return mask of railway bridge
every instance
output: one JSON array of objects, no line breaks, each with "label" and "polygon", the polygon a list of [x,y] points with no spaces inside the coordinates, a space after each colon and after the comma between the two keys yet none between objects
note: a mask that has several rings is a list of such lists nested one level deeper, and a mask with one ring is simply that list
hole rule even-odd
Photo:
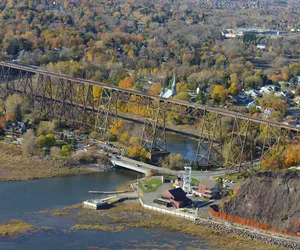
[{"label": "railway bridge", "polygon": [[162,155],[167,152],[166,143],[166,115],[171,112],[182,117],[188,117],[198,122],[199,127],[195,134],[199,135],[198,146],[194,161],[201,165],[226,166],[227,170],[241,171],[244,167],[243,162],[250,162],[255,159],[262,158],[274,147],[278,147],[287,141],[296,141],[299,135],[300,129],[289,125],[255,118],[238,113],[218,108],[165,98],[136,91],[122,88],[106,84],[67,76],[50,72],[40,68],[4,62],[0,62],[0,98],[4,100],[11,94],[18,93],[31,105],[33,112],[41,117],[56,118],[60,121],[74,125],[88,127],[105,137],[111,122],[121,116],[120,106],[129,103],[144,110],[139,117],[133,119],[143,123],[141,146],[145,148],[153,155]]}]

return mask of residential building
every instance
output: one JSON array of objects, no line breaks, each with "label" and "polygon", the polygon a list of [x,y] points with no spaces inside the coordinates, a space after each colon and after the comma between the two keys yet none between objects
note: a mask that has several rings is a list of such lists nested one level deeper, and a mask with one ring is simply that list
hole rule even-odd
[{"label": "residential building", "polygon": [[22,134],[26,133],[27,129],[30,128],[31,128],[31,124],[30,124],[26,122],[18,122],[8,121],[6,124],[4,131],[5,135],[9,135],[15,137],[21,137],[22,135]]},{"label": "residential building", "polygon": [[216,199],[220,198],[222,189],[222,185],[219,183],[214,182],[216,181],[204,180],[198,185],[198,192],[201,197],[209,199]]}]

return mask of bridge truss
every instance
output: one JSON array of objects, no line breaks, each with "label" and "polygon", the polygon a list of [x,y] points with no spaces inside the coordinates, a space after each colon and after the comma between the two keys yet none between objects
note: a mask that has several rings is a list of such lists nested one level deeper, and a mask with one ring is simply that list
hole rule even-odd
[{"label": "bridge truss", "polygon": [[299,134],[300,129],[280,123],[253,118],[238,113],[182,101],[177,101],[109,85],[82,79],[74,78],[46,71],[39,68],[0,62],[0,99],[4,100],[10,95],[15,93],[19,94],[28,102],[34,112],[40,117],[55,118],[62,122],[87,127],[99,133],[105,138],[108,134],[108,130],[111,122],[119,117],[118,108],[119,103],[131,103],[135,105],[146,107],[145,115],[135,119],[143,124],[141,146],[146,148],[150,153],[161,152],[166,152],[166,115],[171,112],[183,117],[188,117],[199,121],[199,129],[195,132],[199,138],[195,162],[201,165],[227,166],[227,172],[248,170],[254,159],[259,158],[263,159],[272,148],[277,147],[288,140],[294,140]]}]

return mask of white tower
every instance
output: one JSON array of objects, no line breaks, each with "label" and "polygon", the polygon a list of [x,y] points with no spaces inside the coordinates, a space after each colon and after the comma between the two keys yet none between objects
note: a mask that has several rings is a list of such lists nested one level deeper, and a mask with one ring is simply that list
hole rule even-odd
[{"label": "white tower", "polygon": [[185,168],[184,166],[185,170],[183,177],[183,190],[187,193],[191,192],[191,169],[192,171],[191,167],[186,166]]}]

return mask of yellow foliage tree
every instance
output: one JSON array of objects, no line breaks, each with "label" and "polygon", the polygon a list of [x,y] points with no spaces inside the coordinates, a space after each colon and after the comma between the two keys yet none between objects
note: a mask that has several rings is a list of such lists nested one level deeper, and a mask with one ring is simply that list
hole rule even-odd
[{"label": "yellow foliage tree", "polygon": [[93,86],[92,88],[93,92],[93,97],[95,102],[100,100],[100,97],[102,92],[102,88],[97,86]]},{"label": "yellow foliage tree", "polygon": [[119,82],[119,87],[124,88],[132,88],[133,86],[133,81],[130,77],[126,77]]},{"label": "yellow foliage tree", "polygon": [[224,86],[220,85],[215,85],[213,88],[211,95],[211,96],[215,103],[221,103],[225,102],[226,98],[227,100],[228,93],[227,89]]},{"label": "yellow foliage tree", "polygon": [[179,82],[178,84],[177,82],[176,89],[177,94],[181,92],[187,92],[188,90],[188,84],[184,82]]},{"label": "yellow foliage tree", "polygon": [[129,56],[133,57],[134,55],[134,51],[133,50],[129,50],[128,52],[128,56]]},{"label": "yellow foliage tree", "polygon": [[123,127],[124,123],[124,121],[122,120],[117,121],[119,122],[115,122],[110,125],[110,133],[114,136],[118,136],[120,133]]}]

